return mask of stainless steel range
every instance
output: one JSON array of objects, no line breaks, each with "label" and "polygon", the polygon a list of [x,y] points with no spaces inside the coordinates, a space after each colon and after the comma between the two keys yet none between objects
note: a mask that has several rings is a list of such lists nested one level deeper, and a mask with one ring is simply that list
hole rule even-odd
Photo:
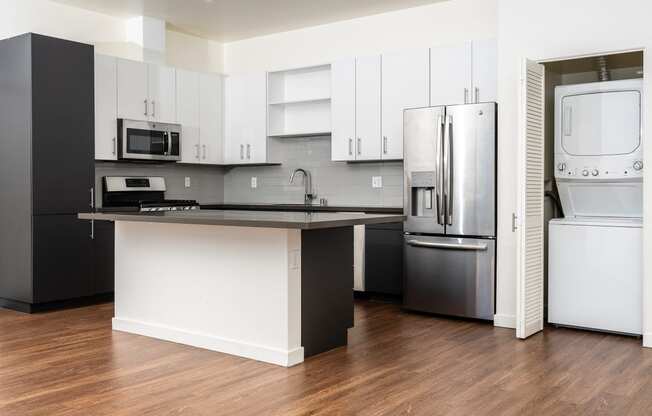
[{"label": "stainless steel range", "polygon": [[112,177],[108,176],[103,178],[102,211],[129,211],[152,212],[175,211],[187,211],[200,209],[198,202],[194,200],[171,200],[165,199],[166,184],[164,177]]},{"label": "stainless steel range", "polygon": [[496,246],[496,107],[495,103],[446,106],[405,110],[404,116],[404,173],[405,181],[404,210],[406,217],[404,244],[404,306],[409,309],[442,314],[493,320]]}]

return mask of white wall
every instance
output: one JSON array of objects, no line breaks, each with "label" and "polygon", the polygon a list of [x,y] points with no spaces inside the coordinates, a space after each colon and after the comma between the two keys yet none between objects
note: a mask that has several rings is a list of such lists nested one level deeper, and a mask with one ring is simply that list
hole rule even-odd
[{"label": "white wall", "polygon": [[[134,43],[127,42],[127,20],[45,0],[0,0],[0,39],[14,36],[28,32],[33,32],[51,36],[95,45],[97,53],[139,60],[143,59],[143,49]],[[166,34],[167,42],[166,60],[168,64],[196,70],[211,72],[223,72],[223,47],[220,43],[167,30]]]},{"label": "white wall", "polygon": [[[513,173],[517,162],[516,153],[519,139],[517,114],[518,114],[520,66],[523,58],[540,60],[598,54],[606,52],[645,48],[652,46],[652,28],[649,24],[649,18],[652,14],[652,2],[645,0],[623,0],[615,2],[588,0],[547,0],[543,3],[532,0],[498,0],[499,84],[499,144],[501,159],[499,170],[498,266],[497,313],[514,317],[516,309],[516,278],[515,235],[511,231],[511,215],[516,209],[517,176]],[[648,168],[645,179],[644,214],[646,218],[652,218],[652,173]],[[644,343],[652,347],[652,310],[648,307],[644,312]],[[652,306],[652,269],[649,264],[645,264],[644,290],[647,304]],[[652,229],[645,221],[644,253],[649,253],[652,248]],[[652,76],[652,66],[645,65],[645,88],[649,93]],[[652,146],[646,146],[645,155],[646,161],[652,161]],[[648,109],[652,109],[652,94],[647,94],[645,104]],[[652,114],[648,110],[643,121],[650,126]],[[650,57],[648,48],[645,53],[645,61]]]},{"label": "white wall", "polygon": [[465,40],[496,37],[496,0],[455,0],[440,3],[307,28],[239,41],[225,44],[225,67],[226,73],[282,69],[323,63],[350,56],[371,54],[410,47],[425,47]]}]

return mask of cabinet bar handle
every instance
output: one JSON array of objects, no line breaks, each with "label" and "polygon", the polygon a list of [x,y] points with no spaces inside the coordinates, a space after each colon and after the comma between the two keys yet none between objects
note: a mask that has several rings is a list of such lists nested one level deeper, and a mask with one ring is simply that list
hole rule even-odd
[{"label": "cabinet bar handle", "polygon": [[153,99],[152,101],[152,117],[155,117],[156,113],[156,103]]},{"label": "cabinet bar handle", "polygon": [[206,145],[204,144],[203,146],[202,144],[203,156],[204,161],[206,158],[206,153],[207,153],[206,149]]},{"label": "cabinet bar handle", "polygon": [[90,237],[93,241],[94,239],[94,220],[92,220],[90,221],[91,225],[91,232]]},{"label": "cabinet bar handle", "polygon": [[240,144],[240,158],[241,160],[244,159],[244,145],[242,144]]},{"label": "cabinet bar handle", "polygon": [[477,87],[475,87],[475,103],[479,103],[479,88]]},{"label": "cabinet bar handle", "polygon": [[387,141],[388,141],[386,136],[383,136],[383,153],[386,154],[387,154]]},{"label": "cabinet bar handle", "polygon": [[353,142],[352,138],[349,138],[348,141],[348,153],[351,157],[353,154],[353,149],[352,151]]},{"label": "cabinet bar handle", "polygon": [[357,139],[357,154],[360,155],[361,155],[361,139],[359,136]]},{"label": "cabinet bar handle", "polygon": [[115,155],[117,154],[117,142],[116,137],[113,137],[112,141],[113,145],[113,149],[112,154]]},{"label": "cabinet bar handle", "polygon": [[467,104],[468,102],[468,88],[464,88],[464,104]]},{"label": "cabinet bar handle", "polygon": [[94,208],[95,204],[94,192],[94,188],[92,186],[90,189],[90,207],[93,208]]},{"label": "cabinet bar handle", "polygon": [[245,145],[247,146],[247,158],[248,160],[251,159],[251,145],[249,144]]},{"label": "cabinet bar handle", "polygon": [[200,160],[200,153],[199,144],[196,144],[195,147],[196,153],[195,151],[196,157],[196,159]]},{"label": "cabinet bar handle", "polygon": [[144,115],[147,116],[149,115],[148,102],[148,101],[146,98],[144,101],[145,106],[145,110]]}]

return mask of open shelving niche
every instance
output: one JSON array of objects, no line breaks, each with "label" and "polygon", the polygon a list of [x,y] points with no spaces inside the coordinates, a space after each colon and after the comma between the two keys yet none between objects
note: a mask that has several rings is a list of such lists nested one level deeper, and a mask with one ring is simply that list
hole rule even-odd
[{"label": "open shelving niche", "polygon": [[280,71],[269,72],[267,85],[268,89],[267,99],[268,103],[268,137],[293,137],[331,135],[331,68],[330,64],[321,65]]}]

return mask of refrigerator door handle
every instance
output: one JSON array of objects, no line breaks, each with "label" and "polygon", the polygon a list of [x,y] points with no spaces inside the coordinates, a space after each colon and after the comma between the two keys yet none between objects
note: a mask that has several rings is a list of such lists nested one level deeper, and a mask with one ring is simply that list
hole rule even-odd
[{"label": "refrigerator door handle", "polygon": [[474,251],[484,251],[488,248],[486,244],[461,244],[441,243],[437,243],[427,242],[416,240],[407,240],[407,243],[412,246],[428,248],[443,249],[459,250]]},{"label": "refrigerator door handle", "polygon": [[452,117],[447,115],[446,117],[444,135],[443,173],[444,179],[444,196],[445,214],[446,220],[444,221],[446,225],[452,225],[453,211],[451,193],[451,188],[453,165],[451,154],[451,144]]},{"label": "refrigerator door handle", "polygon": [[436,153],[435,160],[436,164],[435,169],[435,188],[436,208],[437,222],[440,226],[444,224],[444,213],[442,196],[443,186],[442,161],[441,163],[442,155],[442,143],[444,124],[444,117],[440,115],[437,120],[437,127],[436,144],[435,149]]}]

